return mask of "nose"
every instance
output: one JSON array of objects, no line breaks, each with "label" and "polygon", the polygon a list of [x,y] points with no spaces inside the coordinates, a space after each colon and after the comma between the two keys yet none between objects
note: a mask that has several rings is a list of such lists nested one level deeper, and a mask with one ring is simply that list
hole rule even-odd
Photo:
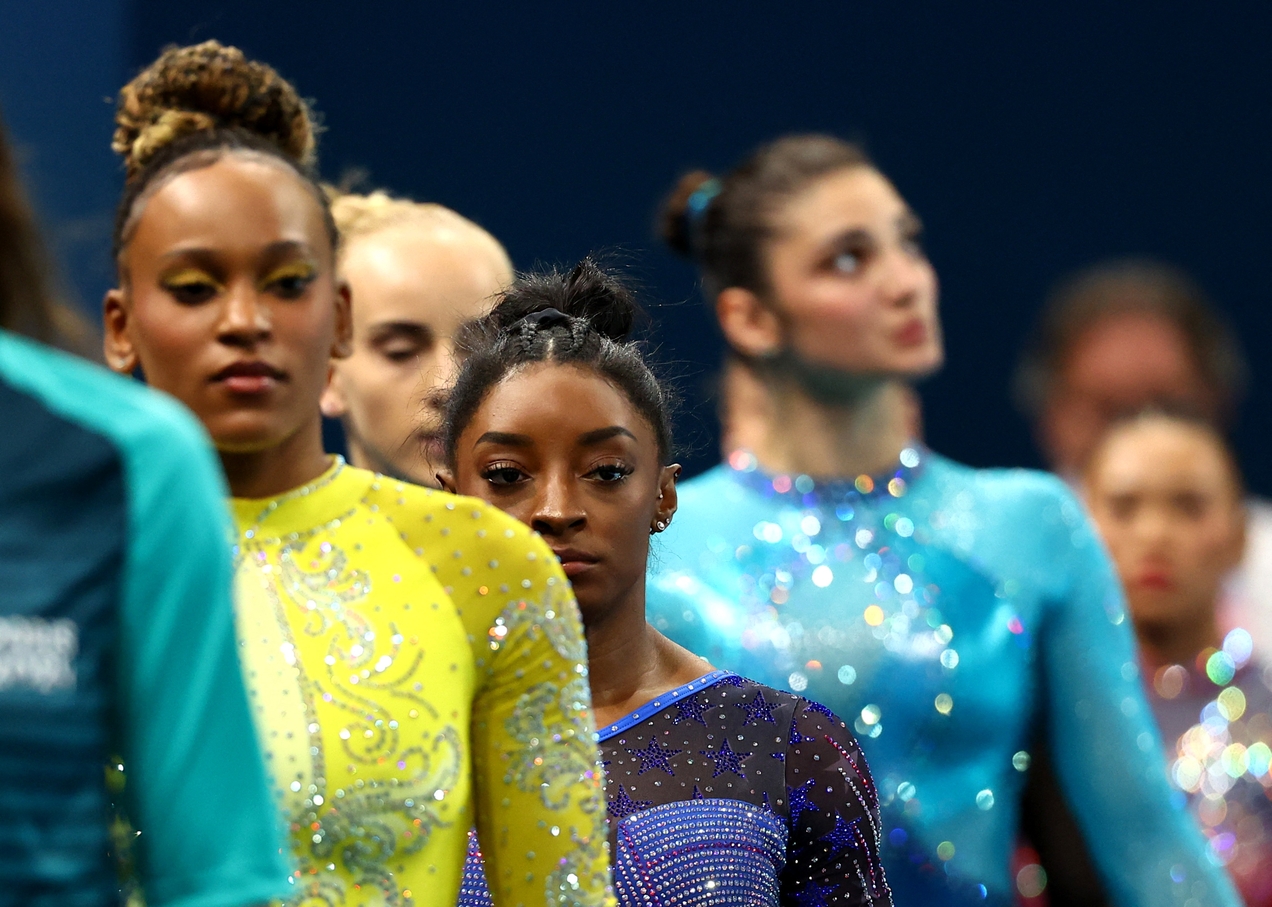
[{"label": "nose", "polygon": [[549,476],[540,482],[533,504],[529,525],[544,537],[561,539],[580,530],[586,525],[587,516],[573,489],[574,483],[566,475]]},{"label": "nose", "polygon": [[899,306],[913,305],[920,300],[933,284],[934,278],[931,266],[925,257],[910,250],[899,247],[892,247],[886,257],[885,266],[880,269],[880,288],[889,304]]},{"label": "nose", "polygon": [[272,332],[271,313],[268,305],[261,299],[254,285],[230,287],[225,297],[218,329],[218,337],[222,343],[232,346],[249,348],[268,339]]}]

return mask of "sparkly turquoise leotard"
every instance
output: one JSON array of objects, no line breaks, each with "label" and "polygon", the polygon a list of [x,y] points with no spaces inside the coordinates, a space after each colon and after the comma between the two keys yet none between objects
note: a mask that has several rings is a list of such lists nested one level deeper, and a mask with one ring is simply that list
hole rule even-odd
[{"label": "sparkly turquoise leotard", "polygon": [[824,703],[852,724],[877,781],[883,819],[883,861],[898,905],[1012,904],[1016,888],[1010,870],[1030,740],[1044,726],[1052,742],[1057,773],[1113,900],[1120,905],[1235,907],[1240,903],[1227,879],[1207,858],[1202,837],[1168,787],[1160,743],[1139,683],[1132,636],[1115,576],[1077,501],[1057,478],[1030,471],[973,470],[914,446],[905,449],[893,474],[823,483],[804,476],[767,475],[744,452],[681,487],[679,513],[652,557],[648,612],[656,627],[719,666]]}]

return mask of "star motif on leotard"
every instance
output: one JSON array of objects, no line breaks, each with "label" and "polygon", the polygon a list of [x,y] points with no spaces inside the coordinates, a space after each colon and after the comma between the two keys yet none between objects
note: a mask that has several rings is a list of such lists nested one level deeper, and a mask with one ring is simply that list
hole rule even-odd
[{"label": "star motif on leotard", "polygon": [[607,810],[614,819],[621,819],[636,812],[651,807],[653,801],[637,801],[630,798],[623,786],[619,784],[617,796],[607,804]]},{"label": "star motif on leotard", "polygon": [[678,712],[673,720],[673,724],[678,724],[682,721],[696,721],[705,727],[707,723],[703,714],[709,707],[695,695],[677,703]]},{"label": "star motif on leotard", "polygon": [[727,739],[723,739],[718,749],[714,751],[708,750],[698,751],[704,756],[715,763],[715,769],[713,773],[713,778],[727,772],[731,772],[745,779],[745,775],[741,769],[741,762],[753,754],[749,752],[736,752],[731,749]]},{"label": "star motif on leotard", "polygon": [[814,701],[809,700],[805,700],[806,705],[804,711],[806,715],[809,712],[819,713],[832,720],[837,720],[835,714],[826,706]]},{"label": "star motif on leotard", "polygon": [[799,907],[828,907],[827,895],[833,893],[834,885],[821,886],[814,880],[809,880],[806,886],[796,893],[795,898]]},{"label": "star motif on leotard", "polygon": [[744,727],[748,727],[754,724],[758,724],[762,721],[770,723],[776,723],[772,713],[776,705],[770,704],[764,699],[762,691],[757,691],[752,701],[735,703],[736,707],[743,709],[747,713],[744,722]]},{"label": "star motif on leotard", "polygon": [[815,784],[814,779],[809,778],[804,784],[797,787],[787,787],[788,801],[788,810],[791,824],[798,822],[803,812],[811,810],[816,811],[817,807],[808,800],[807,791]]},{"label": "star motif on leotard", "polygon": [[858,828],[860,817],[854,819],[850,822],[845,820],[842,816],[837,814],[835,826],[833,830],[822,837],[822,841],[832,846],[835,852],[845,849],[860,850],[860,836]]},{"label": "star motif on leotard", "polygon": [[625,748],[628,753],[641,760],[641,766],[638,772],[638,776],[654,769],[661,769],[670,775],[674,775],[670,762],[672,757],[684,751],[663,746],[655,739],[651,739],[647,747],[643,749]]},{"label": "star motif on leotard", "polygon": [[800,744],[802,742],[815,740],[816,737],[801,735],[797,727],[797,721],[792,721],[788,738],[788,744],[792,746]]},{"label": "star motif on leotard", "polygon": [[693,790],[692,799],[699,800],[705,799],[704,794],[700,790],[697,784],[695,784]]},{"label": "star motif on leotard", "polygon": [[742,686],[745,682],[743,678],[737,675],[727,675],[718,681],[721,684],[736,687]]}]

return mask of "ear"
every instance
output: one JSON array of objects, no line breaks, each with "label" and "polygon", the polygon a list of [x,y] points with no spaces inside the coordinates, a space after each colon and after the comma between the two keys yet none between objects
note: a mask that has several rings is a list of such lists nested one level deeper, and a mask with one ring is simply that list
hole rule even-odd
[{"label": "ear", "polygon": [[435,477],[443,490],[452,494],[458,494],[454,476],[449,468],[442,468],[435,473]]},{"label": "ear", "polygon": [[128,332],[129,314],[126,302],[125,292],[119,287],[106,292],[103,302],[103,351],[106,364],[112,369],[122,374],[131,374],[138,366],[139,362],[137,354]]},{"label": "ear", "polygon": [[353,351],[352,341],[351,290],[347,281],[339,280],[336,286],[336,306],[335,335],[330,355],[334,359],[341,359],[349,357]]},{"label": "ear", "polygon": [[715,308],[719,324],[727,342],[735,351],[752,358],[763,358],[779,351],[783,344],[781,319],[771,306],[766,305],[755,292],[739,287],[730,287],[723,290],[717,297]]},{"label": "ear", "polygon": [[670,523],[678,508],[678,495],[675,483],[683,468],[678,464],[672,464],[662,468],[659,480],[659,494],[653,522],[650,530],[652,534],[663,531]]},{"label": "ear", "polygon": [[320,408],[323,415],[329,418],[342,418],[347,414],[348,410],[347,400],[343,388],[342,376],[338,365],[333,362],[329,367],[329,373],[327,382],[320,400]]}]

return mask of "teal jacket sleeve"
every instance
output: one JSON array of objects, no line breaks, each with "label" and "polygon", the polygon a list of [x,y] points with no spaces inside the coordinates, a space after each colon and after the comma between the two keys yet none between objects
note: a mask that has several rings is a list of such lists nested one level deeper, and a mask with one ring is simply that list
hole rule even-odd
[{"label": "teal jacket sleeve", "polygon": [[1059,779],[1112,900],[1120,907],[1162,907],[1176,904],[1194,907],[1239,907],[1241,901],[1224,872],[1209,859],[1204,839],[1181,799],[1172,795],[1158,732],[1141,686],[1131,626],[1115,572],[1080,505],[1057,480],[1055,493],[1060,496],[1059,518],[1047,531],[1054,534],[1050,547],[1059,554],[1050,567],[1056,585],[1042,636],[1045,712]]},{"label": "teal jacket sleeve", "polygon": [[232,610],[229,520],[224,501],[225,489],[206,437],[195,423],[168,401],[156,400],[163,421],[141,420],[121,432],[129,484],[129,543],[120,617],[119,664],[121,742],[128,773],[125,802],[134,825],[140,830],[137,857],[146,900],[150,907],[225,907],[262,902],[286,893],[288,885],[282,831],[250,715],[238,658]]}]

